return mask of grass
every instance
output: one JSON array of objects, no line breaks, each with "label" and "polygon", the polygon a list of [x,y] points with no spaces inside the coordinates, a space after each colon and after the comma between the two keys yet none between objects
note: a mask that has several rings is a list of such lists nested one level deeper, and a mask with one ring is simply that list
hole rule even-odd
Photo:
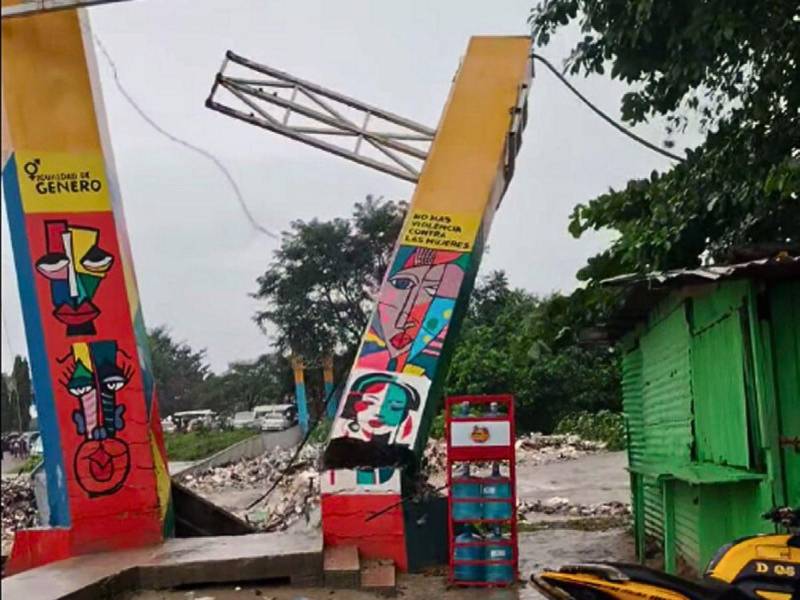
[{"label": "grass", "polygon": [[26,460],[17,470],[17,474],[21,474],[28,473],[32,472],[38,465],[42,460],[42,456],[29,456]]},{"label": "grass", "polygon": [[243,429],[241,430],[219,431],[195,431],[187,433],[165,433],[165,442],[169,461],[191,461],[203,459],[238,442],[258,434],[255,430]]}]

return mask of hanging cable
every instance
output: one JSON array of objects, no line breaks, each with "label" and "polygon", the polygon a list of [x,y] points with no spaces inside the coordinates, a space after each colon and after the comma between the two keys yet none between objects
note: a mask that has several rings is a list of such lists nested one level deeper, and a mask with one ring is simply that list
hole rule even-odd
[{"label": "hanging cable", "polygon": [[246,203],[239,187],[232,175],[222,162],[210,152],[175,136],[165,130],[148,115],[143,110],[122,85],[115,62],[97,35],[92,34],[94,40],[110,67],[115,84],[120,93],[141,118],[158,132],[170,140],[201,155],[211,161],[222,173],[229,183],[244,214],[252,227],[257,231],[275,240],[281,239],[279,235],[261,225],[255,218]]},{"label": "hanging cable", "polygon": [[547,59],[536,53],[532,53],[531,57],[541,62],[571,91],[587,106],[596,114],[620,132],[651,150],[660,154],[672,160],[684,163],[685,159],[659,147],[635,134],[618,123],[599,109],[573,86]]}]

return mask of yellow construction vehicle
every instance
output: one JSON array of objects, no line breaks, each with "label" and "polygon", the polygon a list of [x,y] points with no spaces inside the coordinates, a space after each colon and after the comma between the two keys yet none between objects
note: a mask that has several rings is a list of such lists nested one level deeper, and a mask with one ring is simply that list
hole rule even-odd
[{"label": "yellow construction vehicle", "polygon": [[547,571],[532,575],[531,581],[546,596],[553,600],[800,600],[800,509],[777,508],[766,513],[763,517],[787,529],[789,534],[771,534],[748,537],[723,546],[709,563],[701,581],[691,581],[637,564],[609,563],[578,564],[566,566],[557,571]]}]

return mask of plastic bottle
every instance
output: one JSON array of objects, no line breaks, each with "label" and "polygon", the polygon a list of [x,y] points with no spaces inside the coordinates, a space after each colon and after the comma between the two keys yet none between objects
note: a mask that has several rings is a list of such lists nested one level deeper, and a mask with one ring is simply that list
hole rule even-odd
[{"label": "plastic bottle", "polygon": [[[481,483],[453,483],[452,488],[452,495],[453,501],[452,516],[455,521],[462,521],[480,519],[482,515],[482,502],[459,502],[456,500],[463,498],[480,499],[482,492]],[[457,478],[471,478],[471,473],[469,464],[465,463],[461,468]]]},{"label": "plastic bottle", "polygon": [[[459,564],[456,562],[454,568],[454,577],[456,581],[484,581],[485,571],[482,565]],[[475,561],[483,559],[483,546],[455,546],[454,551],[454,557],[456,561],[460,560]],[[467,543],[481,541],[479,537],[475,535],[471,527],[466,526],[463,532],[455,537],[455,543]]]},{"label": "plastic bottle", "polygon": [[[503,537],[499,527],[494,527],[492,533],[488,536],[485,548],[485,560],[490,561],[513,561],[513,553],[512,548]],[[513,581],[514,577],[514,569],[512,564],[486,564],[484,572],[485,581],[493,583],[509,583]]]},{"label": "plastic bottle", "polygon": [[492,472],[490,477],[484,480],[481,487],[481,494],[482,498],[496,500],[506,500],[500,501],[485,502],[483,505],[483,518],[488,519],[510,519],[512,514],[511,497],[511,486],[507,479],[502,477],[499,463],[495,462],[492,467]]}]

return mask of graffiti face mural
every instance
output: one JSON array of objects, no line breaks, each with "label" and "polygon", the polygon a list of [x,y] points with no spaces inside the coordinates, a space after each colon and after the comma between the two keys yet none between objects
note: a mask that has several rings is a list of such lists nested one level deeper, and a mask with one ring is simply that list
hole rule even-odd
[{"label": "graffiti face mural", "polygon": [[92,301],[100,284],[114,262],[112,255],[98,246],[99,234],[97,229],[70,225],[65,220],[45,221],[47,253],[36,261],[36,270],[50,281],[51,295],[54,317],[66,326],[67,336],[95,334],[94,321],[101,312]]},{"label": "graffiti face mural", "polygon": [[130,381],[133,371],[132,367],[119,364],[118,355],[124,355],[113,340],[73,344],[71,352],[62,362],[70,361],[61,383],[77,401],[77,407],[71,415],[77,434],[83,438],[74,458],[74,471],[79,485],[91,496],[107,495],[115,492],[122,486],[130,468],[130,455],[127,443],[117,437],[125,426],[124,414],[126,406],[117,402],[117,394]]},{"label": "graffiti face mural", "polygon": [[411,444],[418,425],[418,412],[421,407],[421,399],[420,392],[406,380],[395,374],[387,373],[366,373],[356,376],[350,388],[337,422],[337,429],[334,433],[334,437],[354,438],[382,445],[398,444],[405,445]]},{"label": "graffiti face mural", "polygon": [[401,245],[381,290],[377,307],[357,363],[359,367],[370,368],[421,375],[430,375],[435,368],[465,273],[468,255],[463,253],[405,246]]}]

